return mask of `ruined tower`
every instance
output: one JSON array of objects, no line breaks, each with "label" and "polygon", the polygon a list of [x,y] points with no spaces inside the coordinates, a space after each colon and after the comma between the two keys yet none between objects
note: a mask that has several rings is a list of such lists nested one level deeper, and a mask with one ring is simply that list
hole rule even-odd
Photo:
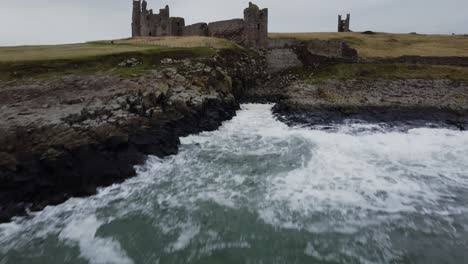
[{"label": "ruined tower", "polygon": [[147,4],[146,0],[143,0],[141,5],[140,22],[140,32],[141,36],[151,36],[153,35],[152,26],[153,15],[153,11],[147,9]]},{"label": "ruined tower", "polygon": [[234,19],[219,21],[209,23],[199,23],[186,26],[184,18],[180,17],[171,17],[169,6],[159,9],[159,13],[153,13],[152,9],[148,9],[148,4],[146,0],[132,0],[133,5],[132,22],[132,37],[189,36],[207,36],[223,38],[227,39],[248,47],[259,48],[267,48],[268,44],[268,9],[261,9],[256,5],[250,2],[249,7],[244,10],[244,19]]},{"label": "ruined tower", "polygon": [[141,36],[141,28],[140,24],[141,18],[141,0],[133,0],[133,4],[132,23],[132,37],[137,37]]},{"label": "ruined tower", "polygon": [[252,47],[263,48],[268,47],[268,9],[261,9],[256,5],[249,2],[249,7],[244,10],[244,28],[243,39],[244,45]]},{"label": "ruined tower", "polygon": [[168,27],[168,35],[173,36],[183,36],[184,32],[185,24],[185,19],[180,17],[171,17],[169,18]]},{"label": "ruined tower", "polygon": [[341,15],[338,16],[338,32],[351,32],[350,27],[350,14],[347,14],[346,18],[347,19],[343,20]]},{"label": "ruined tower", "polygon": [[345,29],[344,27],[345,32],[351,32],[350,27],[350,14],[347,14],[345,22]]},{"label": "ruined tower", "polygon": [[152,36],[166,36],[170,35],[169,32],[169,26],[170,10],[168,5],[166,5],[163,9],[159,9],[159,14],[154,15],[152,23],[153,28],[152,31],[153,32]]}]

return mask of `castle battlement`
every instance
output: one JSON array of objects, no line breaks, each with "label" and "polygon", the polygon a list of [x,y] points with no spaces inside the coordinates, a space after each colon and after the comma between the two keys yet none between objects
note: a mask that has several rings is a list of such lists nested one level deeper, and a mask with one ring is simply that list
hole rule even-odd
[{"label": "castle battlement", "polygon": [[249,47],[264,48],[268,47],[268,9],[261,9],[255,4],[249,3],[249,7],[244,10],[244,19],[236,19],[206,23],[198,23],[186,26],[184,18],[178,17],[170,17],[170,11],[169,6],[159,10],[159,14],[153,14],[152,9],[147,11],[147,0],[133,0],[132,27],[132,37],[147,36],[207,36],[225,38],[238,43]]}]

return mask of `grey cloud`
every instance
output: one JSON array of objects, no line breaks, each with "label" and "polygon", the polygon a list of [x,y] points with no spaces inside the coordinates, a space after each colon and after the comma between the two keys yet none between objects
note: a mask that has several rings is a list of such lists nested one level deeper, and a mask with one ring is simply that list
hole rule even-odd
[{"label": "grey cloud", "polygon": [[[263,7],[268,7],[270,14],[270,32],[324,32],[336,30],[337,14],[352,13],[351,28],[358,31],[369,30],[391,32],[416,32],[437,34],[468,33],[468,17],[465,12],[468,8],[468,1],[463,0],[299,0],[257,0],[256,3]],[[47,44],[82,42],[99,39],[110,39],[128,37],[130,32],[131,0],[0,0],[0,45]],[[239,1],[227,0],[149,0],[149,6],[156,10],[167,4],[171,6],[171,15],[185,17],[187,24],[204,21],[208,22],[225,19],[241,17],[243,9],[248,5],[248,0]]]}]

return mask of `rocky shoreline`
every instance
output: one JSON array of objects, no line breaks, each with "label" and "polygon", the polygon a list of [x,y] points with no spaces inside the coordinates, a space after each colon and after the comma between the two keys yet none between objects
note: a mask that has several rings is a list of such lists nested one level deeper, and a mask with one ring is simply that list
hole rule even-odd
[{"label": "rocky shoreline", "polygon": [[300,125],[313,126],[327,128],[337,124],[349,123],[370,124],[378,124],[390,130],[405,131],[409,129],[426,127],[431,128],[445,128],[461,130],[466,130],[468,123],[468,112],[463,113],[447,109],[443,109],[428,107],[405,107],[371,106],[354,108],[352,107],[344,107],[329,108],[323,107],[315,109],[310,109],[292,108],[286,104],[276,104],[273,110],[276,117],[283,122],[289,125]]},{"label": "rocky shoreline", "polygon": [[369,61],[379,63],[403,63],[420,64],[443,65],[448,65],[468,67],[468,57],[447,56],[443,57],[433,56],[400,56],[402,57],[390,58],[382,58],[369,60]]},{"label": "rocky shoreline", "polygon": [[42,210],[45,206],[62,203],[69,198],[94,194],[97,187],[106,186],[120,182],[135,175],[134,165],[143,163],[147,154],[162,157],[177,153],[179,137],[198,132],[217,129],[222,122],[233,117],[239,105],[235,97],[253,85],[264,76],[264,61],[245,52],[224,50],[215,57],[207,59],[165,60],[161,68],[126,78],[121,78],[106,74],[66,77],[53,80],[38,80],[31,84],[10,82],[0,84],[0,106],[2,113],[0,124],[0,222],[10,221],[11,217],[25,215],[29,211]]},{"label": "rocky shoreline", "polygon": [[325,126],[350,122],[385,123],[386,126],[406,128],[421,127],[444,127],[463,130],[468,129],[468,83],[449,80],[422,80],[418,79],[410,80],[329,80],[317,83],[309,83],[300,76],[293,74],[286,74],[267,81],[265,85],[248,92],[247,96],[254,99],[258,102],[272,101],[276,104],[273,110],[278,119],[290,125]]},{"label": "rocky shoreline", "polygon": [[[49,205],[59,204],[70,198],[95,194],[97,188],[120,182],[135,175],[134,165],[143,163],[147,155],[165,156],[178,153],[179,137],[199,132],[217,129],[222,122],[233,117],[241,102],[275,103],[274,112],[278,119],[290,125],[327,126],[350,121],[381,123],[396,127],[445,127],[463,130],[468,128],[468,83],[448,80],[327,80],[314,83],[302,76],[287,71],[268,75],[268,59],[252,50],[218,50],[216,56],[208,58],[174,59],[164,58],[158,67],[125,77],[121,77],[108,73],[97,73],[80,76],[73,75],[52,79],[34,79],[30,81],[20,81],[0,82],[0,201],[0,222],[10,221],[13,216],[24,216],[30,211],[40,210]],[[138,59],[129,58],[127,63],[121,63],[118,67],[132,67],[139,64]]]}]

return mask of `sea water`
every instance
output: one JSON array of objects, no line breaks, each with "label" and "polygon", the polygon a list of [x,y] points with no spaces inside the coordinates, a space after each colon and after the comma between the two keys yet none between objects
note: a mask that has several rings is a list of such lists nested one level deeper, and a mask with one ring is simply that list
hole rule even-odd
[{"label": "sea water", "polygon": [[218,130],[182,138],[179,154],[161,159],[150,156],[144,165],[137,167],[137,176],[120,184],[101,189],[96,196],[71,199],[63,204],[49,207],[42,211],[0,226],[0,264],[73,263],[335,263],[468,263],[468,132],[431,128],[389,130],[380,124],[347,123],[324,129],[317,127],[289,127],[275,119],[268,104],[245,104],[233,119],[224,123]]}]

